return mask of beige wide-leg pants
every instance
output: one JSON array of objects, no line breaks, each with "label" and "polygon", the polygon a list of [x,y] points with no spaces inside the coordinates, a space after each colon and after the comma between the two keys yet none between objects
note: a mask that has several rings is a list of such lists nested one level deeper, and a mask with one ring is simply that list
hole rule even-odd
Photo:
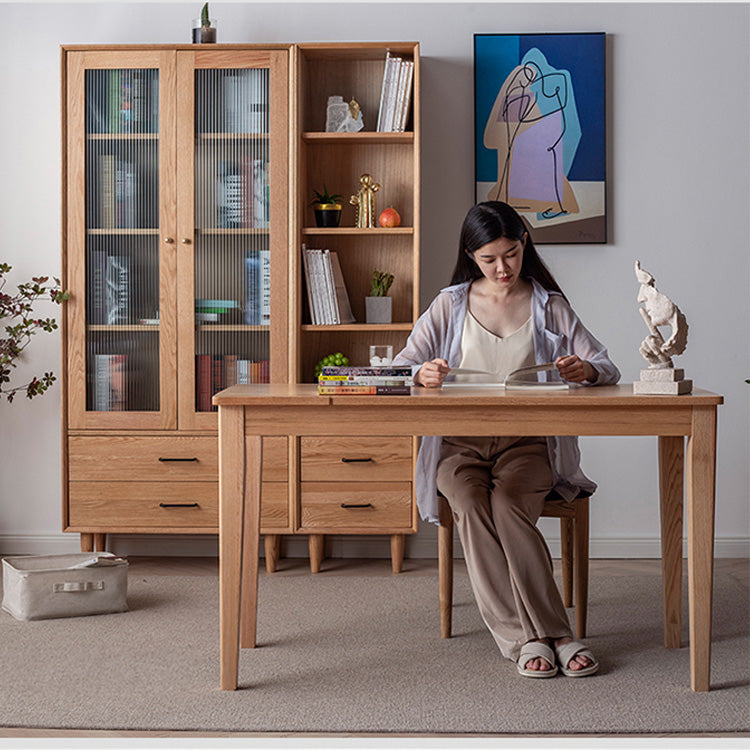
[{"label": "beige wide-leg pants", "polygon": [[545,438],[489,437],[450,437],[443,439],[437,474],[437,485],[451,507],[464,552],[469,578],[481,614],[503,655],[516,661],[523,644],[534,639],[573,636],[562,600],[554,580],[551,556],[543,536],[535,526],[553,482]]}]

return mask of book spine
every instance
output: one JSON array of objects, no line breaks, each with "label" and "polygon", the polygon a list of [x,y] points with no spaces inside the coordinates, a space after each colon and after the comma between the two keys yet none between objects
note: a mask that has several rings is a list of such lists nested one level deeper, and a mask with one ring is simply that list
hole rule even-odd
[{"label": "book spine", "polygon": [[108,371],[109,385],[109,411],[124,411],[126,407],[126,365],[127,359],[126,355],[118,354],[113,355],[109,355],[109,366]]},{"label": "book spine", "polygon": [[406,366],[398,365],[378,367],[366,366],[333,366],[327,365],[322,367],[321,376],[370,376],[411,377],[412,371],[411,366]]},{"label": "book spine", "polygon": [[197,411],[202,412],[206,412],[211,411],[211,355],[205,354],[196,355],[196,401]]},{"label": "book spine", "polygon": [[259,294],[260,304],[260,324],[265,325],[270,325],[271,317],[271,273],[270,250],[259,250],[260,262]]},{"label": "book spine", "polygon": [[261,259],[258,252],[250,252],[246,255],[245,262],[245,315],[244,317],[246,325],[259,325],[261,321],[262,312],[261,308],[262,298],[259,292],[261,283]]},{"label": "book spine", "polygon": [[384,108],[389,69],[390,51],[387,51],[384,64],[383,77],[381,87],[381,92],[378,112],[378,116],[376,128],[376,132],[383,132]]},{"label": "book spine", "polygon": [[114,156],[110,155],[103,155],[100,157],[99,170],[99,187],[100,227],[106,229],[115,228],[116,224],[115,219],[115,170]]},{"label": "book spine", "polygon": [[336,251],[330,251],[330,257],[335,295],[335,305],[339,323],[350,323],[355,321],[351,308],[348,294],[346,286],[338,257]]},{"label": "book spine", "polygon": [[321,395],[411,395],[411,388],[407,386],[336,386],[318,385],[318,393]]},{"label": "book spine", "polygon": [[322,275],[327,324],[336,324],[341,323],[337,315],[335,299],[335,292],[330,257],[330,250],[324,249],[321,255]]},{"label": "book spine", "polygon": [[405,97],[402,109],[401,118],[399,129],[402,133],[405,131],[408,119],[412,96],[412,88],[414,68],[414,61],[407,61],[407,76],[405,93]]},{"label": "book spine", "polygon": [[309,253],[304,242],[302,245],[302,257],[305,280],[310,318],[311,322],[313,325],[317,324],[315,312],[312,283],[312,271],[310,267]]},{"label": "book spine", "polygon": [[129,315],[129,300],[130,288],[128,257],[124,256],[107,256],[107,262],[105,286],[106,322],[110,325],[127,323]]},{"label": "book spine", "polygon": [[375,386],[379,385],[402,386],[413,386],[413,378],[385,377],[350,376],[341,378],[334,376],[324,376],[320,375],[318,381],[320,385],[356,385]]}]

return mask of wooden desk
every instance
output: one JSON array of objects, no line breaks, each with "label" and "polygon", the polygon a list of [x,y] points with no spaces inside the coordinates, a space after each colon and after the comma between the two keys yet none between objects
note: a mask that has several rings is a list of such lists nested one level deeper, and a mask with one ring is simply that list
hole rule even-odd
[{"label": "wooden desk", "polygon": [[683,476],[686,480],[691,684],[694,691],[709,691],[710,667],[717,406],[724,402],[721,396],[697,388],[692,394],[679,396],[633,395],[631,384],[544,392],[494,389],[413,389],[412,396],[319,396],[314,384],[233,386],[213,397],[219,408],[220,554],[220,635],[221,689],[234,690],[237,686],[239,647],[255,647],[259,526],[261,437],[276,435],[310,436],[341,435],[501,435],[658,436],[664,612],[664,639],[666,648],[680,647]]}]

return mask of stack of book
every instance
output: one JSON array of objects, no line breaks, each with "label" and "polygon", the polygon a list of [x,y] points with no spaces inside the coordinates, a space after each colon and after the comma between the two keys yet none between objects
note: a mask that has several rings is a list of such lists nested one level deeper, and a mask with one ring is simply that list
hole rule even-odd
[{"label": "stack of book", "polygon": [[196,359],[196,407],[199,412],[217,411],[217,407],[211,405],[211,397],[216,393],[228,387],[238,384],[247,384],[266,383],[270,382],[270,360],[255,360],[243,359],[234,354],[215,355],[205,354],[197,354]]},{"label": "stack of book", "polygon": [[108,70],[86,70],[86,127],[88,133],[153,133],[158,129],[158,84],[157,71],[150,69],[108,69]]},{"label": "stack of book", "polygon": [[[264,159],[247,157],[236,161],[220,161],[217,167],[216,188],[216,227],[221,228],[268,228],[270,216],[268,162]],[[210,218],[211,210],[199,204],[198,211],[204,227],[211,226]],[[199,168],[199,174],[208,175],[212,165],[204,163],[204,158]]]},{"label": "stack of book", "polygon": [[308,249],[303,243],[302,250],[308,300],[311,316],[311,320],[314,325],[324,325],[350,323],[355,320],[351,310],[348,294],[337,254],[327,249]]},{"label": "stack of book", "polygon": [[404,59],[389,52],[386,55],[377,126],[377,132],[403,132],[406,128],[411,100],[413,73],[414,64],[412,60]]},{"label": "stack of book", "polygon": [[410,395],[413,383],[411,366],[387,366],[377,367],[361,366],[324,366],[318,379],[318,394],[323,395]]},{"label": "stack of book", "polygon": [[137,227],[136,206],[136,171],[132,162],[120,159],[110,154],[100,156],[99,167],[99,227],[104,229],[121,228],[133,228]]},{"label": "stack of book", "polygon": [[130,268],[128,256],[111,254],[102,249],[93,249],[89,255],[88,276],[88,323],[114,325],[128,323],[130,319]]}]

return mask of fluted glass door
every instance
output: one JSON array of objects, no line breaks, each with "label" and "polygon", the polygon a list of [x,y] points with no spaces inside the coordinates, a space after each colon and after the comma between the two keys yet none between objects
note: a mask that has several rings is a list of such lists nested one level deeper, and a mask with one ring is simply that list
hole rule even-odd
[{"label": "fluted glass door", "polygon": [[81,278],[73,284],[74,324],[81,328],[72,348],[83,347],[71,371],[81,394],[74,400],[86,426],[171,427],[176,419],[173,346],[168,343],[174,312],[165,311],[165,304],[174,306],[162,284],[174,251],[164,240],[174,239],[174,222],[161,207],[173,192],[174,176],[162,172],[174,144],[174,123],[167,106],[166,120],[161,104],[174,98],[174,91],[164,91],[164,64],[159,55],[122,54],[119,67],[112,67],[112,58],[107,58],[107,68],[96,65],[105,59],[92,52],[73,57],[70,84],[82,86],[82,112],[74,111],[71,132],[79,124],[83,139],[70,138],[69,160],[83,160],[82,169],[71,168],[73,197],[79,188],[83,194],[81,213],[74,211],[69,230],[83,260],[75,266]]},{"label": "fluted glass door", "polygon": [[[180,300],[179,318],[181,358],[180,394],[181,424],[215,427],[215,410],[210,401],[215,393],[235,384],[270,382],[277,346],[273,339],[274,307],[271,300],[285,295],[284,279],[279,285],[276,271],[287,249],[279,241],[272,217],[281,215],[278,204],[286,206],[286,190],[272,182],[272,154],[282,139],[280,125],[272,132],[271,60],[268,53],[235,57],[233,67],[212,67],[210,53],[198,55],[185,100],[191,98],[191,139],[192,165],[183,167],[192,181],[192,223],[187,227],[188,211],[181,212],[179,223],[184,230],[178,262],[185,283]],[[193,361],[188,365],[186,353],[191,352]],[[192,370],[192,378],[185,378],[188,367]],[[180,128],[186,127],[180,117]]]}]

